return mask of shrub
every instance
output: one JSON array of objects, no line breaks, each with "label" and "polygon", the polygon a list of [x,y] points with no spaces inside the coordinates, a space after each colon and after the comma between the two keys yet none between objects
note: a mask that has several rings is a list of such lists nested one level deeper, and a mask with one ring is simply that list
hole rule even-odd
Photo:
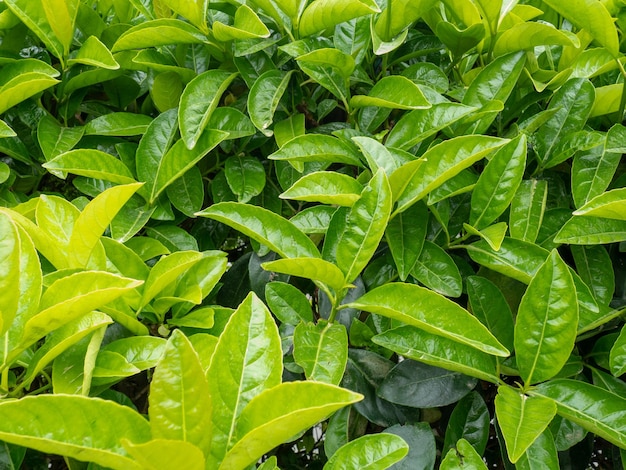
[{"label": "shrub", "polygon": [[0,3],[0,335],[0,461],[5,468],[40,468],[51,455],[62,455],[68,468],[170,469],[325,468],[486,468],[486,464],[523,468],[584,468],[591,459],[615,466],[626,459],[626,335],[624,328],[624,243],[626,239],[626,178],[621,160],[626,144],[623,53],[620,40],[626,11],[621,2],[555,0],[516,2],[473,0],[261,0],[217,2],[164,0],[5,0]]}]

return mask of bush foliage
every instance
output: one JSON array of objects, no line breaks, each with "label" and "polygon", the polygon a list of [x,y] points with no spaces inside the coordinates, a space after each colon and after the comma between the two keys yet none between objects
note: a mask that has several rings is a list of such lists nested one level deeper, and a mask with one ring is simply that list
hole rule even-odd
[{"label": "bush foliage", "polygon": [[584,468],[591,462],[617,468],[626,461],[626,331],[623,326],[626,301],[626,170],[621,160],[626,150],[624,56],[621,44],[626,8],[621,0],[227,0],[0,0],[0,451],[0,468],[44,468],[61,463],[72,469],[370,469]]}]

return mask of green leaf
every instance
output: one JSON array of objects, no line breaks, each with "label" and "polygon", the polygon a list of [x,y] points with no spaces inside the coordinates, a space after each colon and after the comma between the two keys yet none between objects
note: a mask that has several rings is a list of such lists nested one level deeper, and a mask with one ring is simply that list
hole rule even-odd
[{"label": "green leaf", "polygon": [[383,433],[375,434],[366,435],[354,440],[338,449],[325,465],[323,470],[347,470],[355,468],[373,470],[383,470],[388,468],[405,457],[409,451],[409,447],[405,441],[400,437],[393,434]]},{"label": "green leaf", "polygon": [[385,145],[389,147],[396,147],[400,149],[407,150],[435,134],[442,129],[450,125],[475,111],[478,108],[466,106],[458,103],[440,103],[426,109],[420,109],[409,112],[402,117],[391,130],[387,138]]},{"label": "green leaf", "polygon": [[620,334],[611,349],[609,358],[609,362],[612,374],[616,377],[618,377],[626,373],[626,328],[622,327]]},{"label": "green leaf", "polygon": [[516,463],[516,469],[525,470],[545,469],[556,470],[560,469],[557,450],[555,443],[555,439],[549,429],[541,433]]},{"label": "green leaf", "polygon": [[303,368],[307,379],[337,385],[341,382],[346,366],[348,354],[348,336],[344,326],[337,323],[330,323],[320,319],[316,325],[310,322],[302,322],[295,327],[293,341],[294,345],[293,354],[295,362]]},{"label": "green leaf", "polygon": [[178,440],[188,442],[196,446],[206,455],[211,447],[211,424],[212,402],[209,392],[209,386],[198,357],[190,342],[179,330],[175,330],[169,339],[162,357],[156,367],[151,384],[148,411],[152,433],[155,438]]},{"label": "green leaf", "polygon": [[319,251],[310,239],[290,222],[278,215],[261,207],[230,202],[222,202],[211,206],[195,215],[211,218],[226,224],[246,235],[267,246],[284,258],[304,257],[320,257]]},{"label": "green leaf", "polygon": [[511,202],[522,180],[525,168],[527,148],[526,136],[523,134],[507,143],[496,152],[481,174],[472,193],[469,224],[480,230],[488,226],[493,222],[504,212]]},{"label": "green leaf", "polygon": [[390,402],[397,404],[414,408],[433,408],[448,405],[457,401],[470,392],[477,384],[477,379],[465,375],[411,360],[405,359],[394,367],[386,376],[377,389],[378,396]]},{"label": "green leaf", "polygon": [[385,231],[386,239],[396,266],[398,270],[398,274],[401,280],[405,281],[414,268],[422,251],[428,226],[428,210],[425,204],[421,203],[416,203],[403,212],[398,214],[389,220]]},{"label": "green leaf", "polygon": [[469,299],[469,307],[471,311],[507,349],[513,350],[514,346],[514,329],[513,316],[510,308],[504,296],[497,286],[487,279],[479,276],[470,276],[466,278],[467,286],[467,292]]},{"label": "green leaf", "polygon": [[298,258],[281,259],[261,264],[264,270],[301,277],[322,283],[332,288],[335,292],[339,292],[346,287],[346,280],[342,271],[335,265],[329,262],[319,258],[305,257],[296,257]]},{"label": "green leaf", "polygon": [[96,330],[114,322],[109,316],[99,312],[93,312],[81,318],[69,323],[62,327],[55,330],[49,334],[44,345],[37,350],[30,362],[25,376],[23,381],[28,387],[36,377],[38,373],[42,370],[60,354],[68,348]]},{"label": "green leaf", "polygon": [[48,161],[61,154],[70,150],[79,142],[83,135],[84,131],[84,127],[61,127],[52,116],[46,114],[39,122],[37,129],[37,139],[47,162]]},{"label": "green leaf", "polygon": [[213,112],[206,125],[207,129],[220,130],[228,133],[227,139],[235,139],[255,135],[256,129],[249,117],[234,107],[218,107]]},{"label": "green leaf", "polygon": [[127,185],[115,186],[105,191],[89,202],[75,222],[69,242],[69,267],[82,268],[87,267],[91,257],[105,230],[120,209],[140,187],[143,183],[136,183]]},{"label": "green leaf", "polygon": [[426,239],[418,259],[411,270],[411,275],[420,282],[434,291],[442,295],[450,297],[459,297],[462,292],[462,282],[461,275],[457,266],[452,258],[439,246],[427,240]]},{"label": "green leaf", "polygon": [[587,216],[598,217],[626,221],[626,215],[623,213],[626,208],[626,188],[620,188],[608,191],[601,194],[588,201],[581,207],[572,214],[576,216]]},{"label": "green leaf", "polygon": [[524,180],[519,187],[511,203],[509,219],[509,229],[512,238],[534,243],[536,239],[541,226],[546,205],[548,190],[548,183],[544,180]]},{"label": "green leaf", "polygon": [[194,214],[201,209],[204,202],[204,182],[200,171],[197,166],[193,166],[179,178],[173,181],[166,189],[166,193],[168,198],[174,207],[180,211],[188,217],[194,217]]},{"label": "green leaf", "polygon": [[506,30],[497,38],[493,51],[494,55],[498,56],[515,51],[532,49],[538,46],[561,46],[580,47],[580,43],[577,36],[567,31],[556,29],[554,25],[536,22],[525,22],[517,24]]},{"label": "green leaf", "polygon": [[107,344],[102,347],[101,351],[107,351],[121,355],[130,364],[141,370],[151,369],[156,366],[166,350],[166,339],[152,336],[140,336],[138,337],[131,337],[119,339]]},{"label": "green leaf", "polygon": [[495,411],[501,431],[505,441],[508,456],[512,463],[516,463],[538,437],[547,427],[556,413],[557,409],[553,401],[542,397],[527,396],[506,385],[501,385],[498,389],[498,393],[495,400]]},{"label": "green leaf", "polygon": [[412,23],[421,17],[438,2],[434,0],[398,0],[391,6],[394,8],[385,8],[375,23],[375,32],[383,41],[390,41],[403,30]]},{"label": "green leaf", "polygon": [[288,441],[294,436],[323,420],[337,410],[362,399],[362,395],[332,385],[315,382],[301,382],[295,381],[278,385],[263,392],[253,398],[244,409],[237,422],[236,429],[237,442],[228,452],[220,468],[227,469],[243,469],[257,461],[261,456],[278,445]]},{"label": "green leaf", "polygon": [[324,234],[327,230],[333,215],[338,210],[334,207],[322,205],[317,205],[306,209],[305,209],[293,216],[290,220],[298,229],[307,234]]},{"label": "green leaf", "polygon": [[266,182],[265,170],[261,162],[257,158],[248,156],[231,156],[225,160],[225,175],[228,183],[232,191],[238,198],[238,202],[245,203],[262,192]]},{"label": "green leaf", "polygon": [[456,448],[450,449],[442,461],[440,468],[442,470],[486,470],[487,468],[481,457],[472,446],[471,444],[464,439],[460,439],[456,444]]},{"label": "green leaf", "polygon": [[539,159],[544,167],[549,167],[551,156],[556,147],[557,143],[567,135],[582,129],[591,111],[595,94],[595,90],[592,84],[586,79],[570,79],[555,93],[550,102],[548,109],[560,109],[535,133],[535,149]]},{"label": "green leaf", "polygon": [[376,140],[370,137],[360,136],[351,138],[358,146],[366,160],[370,170],[374,173],[380,168],[384,168],[388,176],[392,174],[397,169],[404,164],[414,160],[414,156],[407,152],[394,148],[388,148]]},{"label": "green leaf", "polygon": [[416,285],[399,283],[390,283],[374,289],[353,302],[345,306],[349,308],[357,308],[398,320],[433,334],[442,336],[493,355],[507,357],[509,352],[477,319],[459,305],[428,289]]},{"label": "green leaf", "polygon": [[85,135],[122,136],[126,136],[141,135],[145,133],[147,128],[152,122],[152,118],[147,115],[121,112],[102,115],[92,120],[85,126]]},{"label": "green leaf", "polygon": [[297,58],[299,68],[320,85],[331,93],[338,99],[348,108],[348,100],[350,95],[349,84],[349,78],[353,71],[355,66],[354,60],[351,56],[333,48],[322,48],[307,53]]},{"label": "green leaf", "polygon": [[332,28],[338,24],[348,20],[362,16],[380,12],[379,6],[372,0],[313,0],[306,8],[302,14],[299,24],[299,30],[300,36],[304,37],[328,28]]},{"label": "green leaf", "polygon": [[183,140],[179,140],[168,150],[160,161],[154,177],[154,182],[152,187],[147,187],[150,196],[149,200],[152,205],[163,190],[164,190],[177,179],[187,172],[193,166],[212,150],[221,142],[228,137],[228,133],[217,130],[207,130],[202,133],[193,149],[188,149],[184,144]]},{"label": "green leaf", "polygon": [[593,295],[600,305],[608,305],[612,300],[615,287],[615,276],[612,264],[611,259],[605,248],[601,246],[582,246],[572,245],[570,247],[577,269],[582,281],[591,288]]},{"label": "green leaf", "polygon": [[21,75],[1,84],[0,89],[0,115],[17,104],[59,83],[59,81],[49,76],[48,74],[39,72],[29,72]]},{"label": "green leaf", "polygon": [[173,44],[204,44],[207,40],[206,36],[199,30],[190,24],[178,19],[161,18],[144,22],[137,25],[124,32],[117,40],[112,48],[112,53],[133,49],[145,49],[158,46]]},{"label": "green leaf", "polygon": [[543,263],[549,254],[547,250],[537,245],[508,237],[505,237],[499,250],[493,250],[486,241],[481,240],[470,245],[466,246],[470,258],[479,264],[492,270],[522,282],[528,284],[536,272]]},{"label": "green leaf", "polygon": [[91,461],[102,466],[121,470],[125,469],[140,470],[141,466],[134,462],[120,442],[122,438],[137,444],[147,442],[151,437],[149,424],[142,416],[128,407],[106,400],[96,398],[77,396],[55,395],[49,394],[29,397],[0,403],[0,440],[28,447],[44,453],[60,454],[68,457]]},{"label": "green leaf", "polygon": [[180,75],[176,72],[172,71],[168,71],[159,74],[154,77],[150,91],[150,96],[155,106],[161,113],[177,107],[179,103],[183,90],[184,85]]},{"label": "green leaf", "polygon": [[346,275],[347,282],[353,282],[370,260],[377,248],[383,236],[391,210],[392,203],[391,198],[391,190],[384,170],[380,169],[378,171],[363,190],[360,199],[356,201],[346,216],[346,228],[339,236],[336,254],[337,264]]},{"label": "green leaf", "polygon": [[[494,150],[507,143],[506,140],[488,136],[469,135],[457,137],[443,142],[434,146],[424,153],[422,158],[424,162],[406,182],[404,187],[397,197],[397,213],[401,212],[452,177],[486,156]],[[396,171],[401,172],[403,167]]]},{"label": "green leaf", "polygon": [[225,42],[229,40],[238,39],[266,38],[270,36],[270,31],[253,10],[248,6],[243,4],[237,8],[234,17],[234,22],[232,26],[224,24],[218,21],[214,21],[212,25],[214,37],[219,41]]},{"label": "green leaf", "polygon": [[278,70],[269,70],[261,75],[253,84],[248,95],[247,105],[250,118],[256,127],[264,133],[268,137],[273,135],[273,131],[269,129],[273,121],[274,114],[287,87],[293,71],[285,73]]},{"label": "green leaf", "polygon": [[115,59],[109,49],[95,36],[89,36],[83,43],[81,47],[72,58],[67,61],[68,65],[78,63],[110,70],[116,70],[120,68],[119,64]]},{"label": "green leaf", "polygon": [[0,138],[3,138],[14,137],[17,135],[9,125],[4,122],[4,121],[0,120]]},{"label": "green leaf", "polygon": [[310,202],[318,202],[324,204],[331,204],[350,207],[360,198],[363,187],[357,180],[345,174],[329,171],[321,171],[307,174],[299,179],[288,189],[279,196],[283,199],[289,199]]},{"label": "green leaf", "polygon": [[564,224],[560,231],[554,236],[554,243],[565,243],[577,245],[597,245],[625,241],[626,239],[626,221],[589,216],[574,216]]},{"label": "green leaf", "polygon": [[578,424],[608,441],[622,448],[626,447],[626,399],[618,395],[582,381],[566,379],[557,379],[545,383],[532,390],[532,395],[549,398],[556,402],[558,414]]},{"label": "green leaf", "polygon": [[214,69],[201,74],[188,83],[181,97],[179,111],[179,122],[181,134],[187,149],[194,149],[200,138],[213,112],[218,105],[222,95],[239,73],[230,73],[222,70]]},{"label": "green leaf", "polygon": [[474,235],[478,236],[487,242],[490,247],[494,250],[499,250],[506,235],[508,227],[506,222],[500,222],[480,230],[480,231],[465,223],[463,223],[463,227],[468,234]]},{"label": "green leaf", "polygon": [[547,0],[544,2],[578,28],[586,30],[593,38],[597,43],[604,47],[616,58],[619,54],[619,43],[616,29],[614,25],[614,21],[611,15],[603,4],[594,0],[574,0],[570,2],[566,2],[562,0]]},{"label": "green leaf", "polygon": [[518,366],[521,376],[527,385],[548,380],[557,374],[566,363],[573,348],[577,330],[578,318],[578,308],[575,285],[569,270],[556,251],[553,251],[533,277],[520,303],[515,328],[515,348]]},{"label": "green leaf", "polygon": [[191,23],[202,31],[207,32],[207,22],[206,15],[207,17],[208,0],[164,0],[163,3],[180,15],[185,18]]},{"label": "green leaf", "polygon": [[335,137],[321,134],[308,134],[297,136],[285,143],[280,149],[269,156],[268,158],[274,160],[286,160],[292,162],[315,162],[338,163],[344,163],[357,166],[362,166],[358,153],[352,147]]},{"label": "green leaf", "polygon": [[313,316],[310,302],[306,297],[304,293],[294,286],[278,281],[274,281],[267,284],[265,288],[265,295],[266,301],[273,314],[283,323],[295,326],[302,321],[309,322],[313,320]]},{"label": "green leaf", "polygon": [[27,347],[50,332],[84,315],[105,305],[122,295],[126,292],[139,286],[142,282],[108,273],[96,271],[87,271],[75,273],[57,280],[47,289],[41,299],[40,306],[40,311],[25,323],[21,343],[23,347]]},{"label": "green leaf", "polygon": [[52,171],[61,171],[87,177],[109,181],[113,183],[124,184],[136,183],[135,179],[126,165],[119,159],[109,154],[99,150],[93,149],[78,149],[68,151],[59,155],[41,166]]},{"label": "green leaf", "polygon": [[462,438],[468,441],[476,450],[481,456],[484,452],[489,438],[490,430],[490,415],[484,400],[480,394],[476,391],[472,391],[458,402],[451,414],[447,425],[443,449],[444,454],[448,452],[458,440]]},{"label": "green leaf", "polygon": [[350,105],[354,108],[369,106],[376,106],[385,108],[400,109],[419,109],[432,107],[424,96],[419,86],[409,79],[403,76],[397,75],[385,76],[374,85],[367,96],[363,95],[358,95],[351,98]]},{"label": "green leaf", "polygon": [[134,444],[126,440],[122,440],[122,444],[126,450],[137,462],[144,470],[167,470],[175,468],[184,468],[187,470],[205,470],[205,460],[201,450],[193,444],[180,440],[152,439],[144,444]]},{"label": "green leaf", "polygon": [[438,335],[432,334],[412,326],[407,325],[386,331],[373,337],[373,342],[405,357],[431,365],[458,372],[494,383],[498,383],[498,376],[496,370],[496,359],[492,356],[472,347]]},{"label": "green leaf", "polygon": [[[282,371],[282,356],[280,336],[274,319],[258,297],[251,292],[232,315],[218,341],[207,375],[213,407],[213,436],[207,465],[216,469],[222,461],[222,468],[239,468],[226,465],[227,454],[242,436],[239,432],[240,425],[243,421],[247,405],[266,391],[280,384]],[[286,402],[276,402],[280,406]]]},{"label": "green leaf", "polygon": [[571,173],[571,178],[572,194],[576,207],[581,207],[595,197],[600,195],[608,188],[620,162],[622,152],[610,152],[600,145],[588,151],[578,151],[574,156]]}]

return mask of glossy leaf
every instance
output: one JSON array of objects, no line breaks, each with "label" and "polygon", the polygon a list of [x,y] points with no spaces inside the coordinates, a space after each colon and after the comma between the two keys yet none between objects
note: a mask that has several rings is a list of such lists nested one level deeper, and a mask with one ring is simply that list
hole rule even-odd
[{"label": "glossy leaf", "polygon": [[473,391],[459,400],[451,414],[447,425],[443,449],[444,455],[461,438],[467,440],[476,450],[481,456],[484,452],[489,438],[490,418],[489,411],[484,400],[477,391]]},{"label": "glossy leaf", "polygon": [[[268,310],[256,296],[251,292],[231,316],[217,344],[207,375],[213,408],[212,418],[213,435],[207,464],[216,469],[241,436],[238,431],[246,406],[256,397],[280,383],[282,370],[282,360],[281,344],[277,326]],[[229,468],[226,464],[222,463],[223,468]]]},{"label": "glossy leaf", "polygon": [[423,15],[437,2],[433,0],[421,0],[417,1],[411,0],[402,0],[395,3],[392,8],[386,8],[377,20],[375,24],[375,32],[383,41],[390,41],[404,29]]},{"label": "glossy leaf", "polygon": [[405,281],[416,265],[424,244],[428,223],[428,211],[426,205],[422,203],[416,203],[403,212],[398,214],[389,220],[385,233],[387,243],[391,252],[401,280]]},{"label": "glossy leaf", "polygon": [[123,439],[122,444],[126,450],[137,462],[144,470],[165,470],[175,468],[185,468],[189,470],[205,470],[205,459],[200,449],[192,444],[181,440],[153,439],[143,444],[134,444]]},{"label": "glossy leaf", "polygon": [[571,176],[572,186],[572,194],[576,207],[580,208],[592,199],[601,194],[607,189],[617,169],[621,156],[621,152],[611,152],[607,150],[602,146],[598,146],[588,151],[580,151],[576,153],[573,160]]},{"label": "glossy leaf", "polygon": [[509,229],[512,238],[534,243],[536,239],[541,226],[545,209],[548,192],[548,183],[544,180],[524,180],[519,187],[511,203],[509,219]]},{"label": "glossy leaf", "polygon": [[337,385],[341,382],[346,366],[348,354],[348,336],[344,326],[337,323],[329,323],[324,320],[319,320],[317,324],[303,322],[296,326],[293,339],[294,345],[293,354],[295,362],[303,368],[307,379]]},{"label": "glossy leaf", "polygon": [[149,400],[150,404],[149,409],[150,426],[154,437],[159,438],[185,441],[195,445],[206,454],[211,446],[211,416],[212,402],[209,395],[209,386],[198,357],[191,344],[183,334],[176,330],[169,339],[161,359],[156,367],[151,384]]},{"label": "glossy leaf", "polygon": [[388,148],[373,138],[361,136],[351,138],[359,147],[364,156],[371,171],[374,173],[380,168],[384,168],[388,176],[405,163],[414,160],[414,156],[407,152],[394,148]]},{"label": "glossy leaf", "polygon": [[431,408],[449,405],[457,401],[469,393],[477,385],[477,380],[457,372],[452,372],[447,370],[410,360],[403,360],[390,371],[377,389],[377,394],[382,398],[393,403],[416,408]]},{"label": "glossy leaf", "polygon": [[215,70],[210,70],[199,75],[188,83],[181,97],[179,112],[179,123],[182,137],[187,148],[191,150],[197,145],[201,135],[205,128],[212,113],[218,105],[222,95],[237,75],[236,73],[231,73],[217,69]]},{"label": "glossy leaf", "polygon": [[206,20],[206,12],[208,4],[208,0],[194,0],[190,1],[182,0],[164,0],[164,3],[170,8],[191,22],[195,26],[204,31],[207,29]]},{"label": "glossy leaf", "polygon": [[460,439],[456,444],[456,448],[450,449],[442,461],[440,468],[442,470],[456,470],[460,469],[475,470],[486,470],[487,468],[481,457],[472,446],[471,444],[464,439]]},{"label": "glossy leaf", "polygon": [[134,462],[120,442],[121,437],[137,444],[147,442],[151,437],[149,424],[141,415],[129,408],[106,400],[78,396],[56,395],[29,396],[20,400],[6,401],[0,404],[0,414],[3,418],[0,422],[0,438],[4,441],[29,447],[45,453],[60,454],[69,457],[92,461],[104,467],[139,470],[141,466]]},{"label": "glossy leaf", "polygon": [[384,433],[363,436],[341,447],[329,460],[324,467],[325,470],[346,470],[356,468],[376,470],[384,470],[401,460],[407,455],[409,448],[406,442],[400,437],[392,434]]},{"label": "glossy leaf", "polygon": [[589,216],[574,216],[564,224],[560,231],[555,236],[554,241],[557,243],[565,243],[577,245],[597,245],[623,241],[626,240],[626,221]]},{"label": "glossy leaf", "polygon": [[301,36],[308,36],[327,28],[331,28],[338,24],[351,19],[366,15],[379,12],[380,10],[375,2],[371,0],[346,0],[341,2],[334,0],[315,0],[308,5],[302,14],[299,24],[299,32]]},{"label": "glossy leaf", "polygon": [[383,170],[379,170],[364,189],[359,200],[355,202],[346,217],[346,229],[339,237],[336,255],[337,264],[343,271],[348,282],[353,282],[370,260],[377,248],[383,236],[392,207],[391,192],[387,177]]},{"label": "glossy leaf", "polygon": [[[0,114],[6,111],[17,104],[59,83],[59,80],[52,77],[49,73],[35,71],[31,72],[25,72],[13,78],[7,79],[0,81]],[[4,66],[3,73],[8,72]]]},{"label": "glossy leaf", "polygon": [[407,325],[386,331],[373,337],[372,341],[377,344],[408,358],[445,369],[458,372],[494,383],[498,382],[496,371],[496,361],[494,357],[476,349],[441,336],[432,334],[412,326]]},{"label": "glossy leaf", "polygon": [[540,160],[544,164],[548,163],[558,142],[570,133],[581,130],[589,115],[595,94],[593,85],[587,79],[570,79],[556,92],[550,102],[549,110],[560,108],[536,133],[535,149]]},{"label": "glossy leaf", "polygon": [[416,109],[427,108],[432,105],[427,101],[419,87],[414,82],[403,76],[397,75],[384,77],[374,85],[367,96],[361,95],[353,96],[350,102],[351,106],[355,108],[369,106],[376,106],[385,108],[400,109]]},{"label": "glossy leaf", "polygon": [[531,393],[535,395],[551,399],[556,403],[558,414],[578,424],[601,437],[622,448],[626,447],[626,400],[620,396],[590,384],[570,379],[556,379],[541,385]]},{"label": "glossy leaf", "polygon": [[328,384],[313,382],[300,382],[296,381],[281,384],[262,392],[251,400],[241,414],[236,426],[237,443],[228,452],[220,468],[242,469],[255,462],[264,454],[275,447],[326,418],[336,410],[362,399],[362,395]]},{"label": "glossy leaf", "polygon": [[41,166],[52,171],[60,171],[72,173],[77,175],[100,179],[120,184],[128,184],[136,182],[131,172],[122,161],[111,155],[102,151],[93,149],[76,149],[61,154]]},{"label": "glossy leaf", "polygon": [[525,63],[525,55],[520,52],[515,52],[496,59],[484,68],[480,72],[472,82],[463,98],[463,104],[470,106],[482,107],[495,100],[505,102],[513,90],[519,78]]},{"label": "glossy leaf", "polygon": [[162,18],[144,22],[136,25],[123,33],[117,40],[112,48],[112,53],[132,49],[144,49],[152,47],[173,44],[201,44],[207,40],[202,32],[190,24],[176,19]]},{"label": "glossy leaf", "polygon": [[255,126],[267,136],[273,135],[273,131],[269,129],[273,122],[274,114],[287,87],[292,74],[291,71],[285,74],[278,70],[271,70],[261,75],[254,83],[251,88],[248,97],[248,110],[251,119]]},{"label": "glossy leaf", "polygon": [[552,400],[541,397],[526,396],[506,385],[498,387],[498,394],[495,400],[495,408],[499,426],[505,441],[510,462],[516,463],[538,437],[546,428],[556,413],[556,406]]},{"label": "glossy leaf", "polygon": [[560,469],[558,455],[553,436],[548,429],[541,434],[537,438],[520,458],[516,464],[516,468],[523,470],[545,469],[556,470]]},{"label": "glossy leaf", "polygon": [[296,162],[313,162],[344,163],[357,166],[362,166],[357,152],[351,147],[334,137],[320,134],[309,134],[296,137],[284,144],[280,149],[267,157],[274,160],[286,160]]},{"label": "glossy leaf", "polygon": [[319,258],[292,258],[288,259],[281,259],[261,264],[264,270],[301,277],[322,283],[332,288],[335,292],[339,292],[347,286],[343,272],[335,265],[329,262]]},{"label": "glossy leaf", "polygon": [[224,42],[229,40],[262,38],[266,38],[270,36],[270,32],[267,27],[253,10],[248,5],[243,4],[237,8],[234,17],[233,25],[222,23],[218,21],[214,21],[212,25],[214,37],[218,40]]},{"label": "glossy leaf", "polygon": [[494,47],[494,55],[500,55],[516,51],[527,49],[532,49],[538,46],[558,45],[562,46],[579,47],[580,44],[576,35],[560,30],[551,25],[537,22],[526,22],[517,24],[503,32],[498,38]]},{"label": "glossy leaf", "polygon": [[265,291],[265,295],[266,301],[273,314],[283,323],[289,324],[294,326],[298,325],[301,321],[312,321],[313,317],[310,302],[302,292],[292,285],[277,281],[266,284]]},{"label": "glossy leaf", "polygon": [[69,242],[70,251],[69,256],[70,267],[86,267],[94,250],[105,230],[120,209],[140,187],[142,183],[116,186],[105,191],[91,201],[81,213],[75,223]]},{"label": "glossy leaf", "polygon": [[626,373],[626,328],[622,328],[621,332],[610,351],[609,362],[612,374],[616,377],[618,377]]},{"label": "glossy leaf", "polygon": [[533,277],[519,307],[515,329],[515,348],[518,366],[521,376],[526,384],[542,382],[557,374],[566,362],[574,345],[578,321],[578,307],[575,286],[569,269],[554,250]]},{"label": "glossy leaf", "polygon": [[274,213],[261,207],[229,202],[222,202],[211,206],[195,215],[211,218],[226,224],[262,243],[283,257],[320,257],[319,251],[310,239],[290,222]]},{"label": "glossy leaf", "polygon": [[419,256],[411,271],[411,275],[420,282],[434,291],[442,295],[450,297],[459,297],[462,292],[462,282],[461,275],[453,259],[439,246],[431,242],[426,240]]},{"label": "glossy leaf", "polygon": [[189,217],[194,217],[194,214],[201,209],[204,201],[204,184],[201,173],[197,166],[192,166],[189,170],[180,177],[172,182],[166,189],[166,193],[170,201],[174,207]]},{"label": "glossy leaf", "polygon": [[611,16],[603,4],[592,0],[577,0],[566,3],[560,0],[547,0],[546,4],[552,8],[578,28],[586,30],[600,45],[604,47],[615,57],[619,54],[619,50],[618,37]]},{"label": "glossy leaf", "polygon": [[577,271],[585,284],[590,287],[594,296],[600,305],[608,305],[612,299],[615,287],[615,276],[610,257],[604,247],[598,246],[578,246],[574,245],[570,247],[576,265]]},{"label": "glossy leaf", "polygon": [[194,148],[190,150],[184,144],[182,140],[177,141],[165,154],[160,161],[155,173],[153,186],[146,188],[150,195],[149,202],[154,203],[159,195],[174,181],[183,175],[194,165],[228,136],[227,132],[212,130],[207,130],[199,137]]},{"label": "glossy leaf", "polygon": [[358,308],[389,317],[417,327],[433,334],[442,336],[473,347],[485,352],[499,356],[507,356],[509,353],[477,319],[459,305],[428,289],[409,284],[395,283],[390,283],[377,288],[367,293],[356,301],[348,304],[348,307]]},{"label": "glossy leaf", "polygon": [[469,299],[469,307],[471,311],[507,349],[513,350],[514,346],[514,329],[513,316],[510,308],[504,296],[497,286],[487,279],[479,276],[470,276],[466,279],[467,285],[467,292]]},{"label": "glossy leaf", "polygon": [[340,173],[325,171],[308,173],[298,180],[288,189],[280,195],[281,198],[311,202],[318,202],[324,204],[332,204],[351,207],[360,197],[363,187],[358,181],[351,177]]},{"label": "glossy leaf", "polygon": [[[404,188],[397,196],[397,207],[396,212],[401,212],[458,173],[486,156],[496,149],[507,143],[504,139],[486,136],[470,136],[458,137],[445,141],[429,149],[422,157],[423,163],[405,184]],[[401,167],[397,172],[403,171]]]},{"label": "glossy leaf", "polygon": [[84,127],[62,127],[57,123],[55,119],[50,116],[46,116],[39,121],[37,129],[37,139],[47,161],[48,161],[59,155],[72,149],[80,140],[84,132]]},{"label": "glossy leaf", "polygon": [[259,195],[262,191],[266,182],[265,170],[262,164],[257,158],[251,157],[246,157],[232,156],[227,159],[225,163],[225,175],[228,183],[232,191],[238,197],[238,201],[244,203],[249,202],[252,197]]},{"label": "glossy leaf", "polygon": [[390,132],[385,143],[387,147],[396,147],[400,149],[407,150],[441,130],[468,115],[476,110],[476,108],[456,103],[440,103],[426,109],[421,109],[412,111],[402,117],[396,124]]},{"label": "glossy leaf", "polygon": [[144,134],[147,128],[152,123],[152,118],[141,114],[125,113],[121,112],[107,114],[96,118],[89,122],[85,127],[85,135],[123,136],[131,136]]},{"label": "glossy leaf", "polygon": [[626,217],[623,212],[626,208],[626,187],[605,192],[593,198],[573,213],[576,216],[589,216],[620,220],[625,221]]},{"label": "glossy leaf", "polygon": [[470,224],[478,229],[485,228],[493,222],[504,212],[511,202],[522,180],[526,159],[526,137],[522,134],[499,149],[494,155],[481,174],[472,193],[470,219]]}]

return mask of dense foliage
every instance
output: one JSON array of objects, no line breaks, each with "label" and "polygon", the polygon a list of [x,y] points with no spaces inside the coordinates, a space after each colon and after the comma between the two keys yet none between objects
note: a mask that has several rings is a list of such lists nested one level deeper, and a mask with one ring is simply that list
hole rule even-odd
[{"label": "dense foliage", "polygon": [[625,71],[621,29],[626,26],[626,3],[620,0],[231,0],[0,0],[0,442],[0,468],[163,469],[325,468],[330,469],[537,468],[586,468],[589,462],[617,468],[626,462],[626,254],[626,199]]}]

